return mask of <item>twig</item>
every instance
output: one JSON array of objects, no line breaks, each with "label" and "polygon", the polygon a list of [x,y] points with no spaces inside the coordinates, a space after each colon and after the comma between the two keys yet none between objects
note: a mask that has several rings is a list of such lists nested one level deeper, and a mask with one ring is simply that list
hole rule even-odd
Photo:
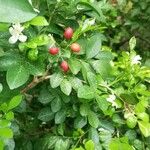
[{"label": "twig", "polygon": [[29,90],[33,88],[37,85],[45,80],[50,79],[51,75],[48,75],[48,69],[45,74],[41,77],[40,78],[36,77],[33,78],[32,82],[27,85],[22,91],[21,89],[21,93],[24,94]]}]

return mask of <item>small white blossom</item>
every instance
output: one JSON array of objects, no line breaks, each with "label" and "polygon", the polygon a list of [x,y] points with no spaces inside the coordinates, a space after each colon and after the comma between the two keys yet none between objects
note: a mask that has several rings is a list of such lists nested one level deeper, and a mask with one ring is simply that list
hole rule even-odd
[{"label": "small white blossom", "polygon": [[9,28],[9,33],[10,31],[11,37],[9,39],[9,43],[13,44],[17,42],[18,40],[22,42],[25,42],[27,40],[27,36],[23,35],[22,31],[24,30],[24,27],[21,26],[20,23],[16,23],[18,24],[11,25],[13,26]]},{"label": "small white blossom", "polygon": [[111,95],[109,95],[109,96],[106,100],[112,104],[112,106],[118,108],[118,104],[115,102],[116,98],[117,97],[113,94]]},{"label": "small white blossom", "polygon": [[140,60],[143,59],[139,56],[141,55],[137,55],[131,58],[131,63],[132,65],[137,64],[141,64]]},{"label": "small white blossom", "polygon": [[82,29],[82,31],[86,29],[86,28],[95,24],[95,18],[93,19],[86,19],[83,24]]}]

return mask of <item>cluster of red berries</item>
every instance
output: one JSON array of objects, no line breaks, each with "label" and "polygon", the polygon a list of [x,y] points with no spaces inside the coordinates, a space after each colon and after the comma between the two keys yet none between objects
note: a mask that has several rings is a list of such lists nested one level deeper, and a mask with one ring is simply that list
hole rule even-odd
[{"label": "cluster of red berries", "polygon": [[[68,40],[70,40],[73,36],[73,29],[70,27],[69,27],[65,29],[64,34],[64,38]],[[72,43],[70,47],[71,51],[76,53],[80,51],[80,49],[81,49],[79,44],[77,43]],[[69,66],[67,62],[65,60],[61,62],[60,66],[63,71],[66,72],[69,70]],[[57,55],[59,52],[59,48],[57,47],[52,47],[49,49],[49,53],[52,55]]]}]

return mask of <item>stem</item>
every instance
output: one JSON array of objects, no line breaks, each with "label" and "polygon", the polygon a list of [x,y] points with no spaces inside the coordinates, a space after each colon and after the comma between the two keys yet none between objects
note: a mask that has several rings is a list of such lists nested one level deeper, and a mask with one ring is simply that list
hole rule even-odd
[{"label": "stem", "polygon": [[20,93],[24,94],[29,90],[33,88],[37,85],[45,80],[47,80],[51,78],[51,75],[48,75],[48,69],[45,74],[41,77],[40,78],[36,77],[34,77],[31,83],[29,83],[23,90],[22,89]]}]

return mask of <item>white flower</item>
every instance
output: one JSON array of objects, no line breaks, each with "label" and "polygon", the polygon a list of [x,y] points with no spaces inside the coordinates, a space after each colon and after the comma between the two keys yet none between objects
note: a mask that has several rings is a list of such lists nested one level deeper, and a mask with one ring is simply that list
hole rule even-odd
[{"label": "white flower", "polygon": [[141,64],[140,60],[143,59],[139,56],[141,55],[137,55],[131,58],[131,63],[132,65],[137,64]]},{"label": "white flower", "polygon": [[9,31],[12,36],[9,38],[9,43],[13,44],[17,42],[18,40],[22,42],[25,42],[27,40],[27,36],[23,35],[22,31],[24,30],[24,27],[21,26],[20,23],[16,23],[18,24],[11,25],[13,26],[9,28]]},{"label": "white flower", "polygon": [[95,24],[95,18],[93,19],[86,19],[83,24],[82,29],[82,31],[86,29],[86,28]]},{"label": "white flower", "polygon": [[112,104],[112,106],[118,108],[118,104],[115,102],[116,98],[117,97],[113,94],[111,95],[109,95],[109,96],[106,100]]}]

